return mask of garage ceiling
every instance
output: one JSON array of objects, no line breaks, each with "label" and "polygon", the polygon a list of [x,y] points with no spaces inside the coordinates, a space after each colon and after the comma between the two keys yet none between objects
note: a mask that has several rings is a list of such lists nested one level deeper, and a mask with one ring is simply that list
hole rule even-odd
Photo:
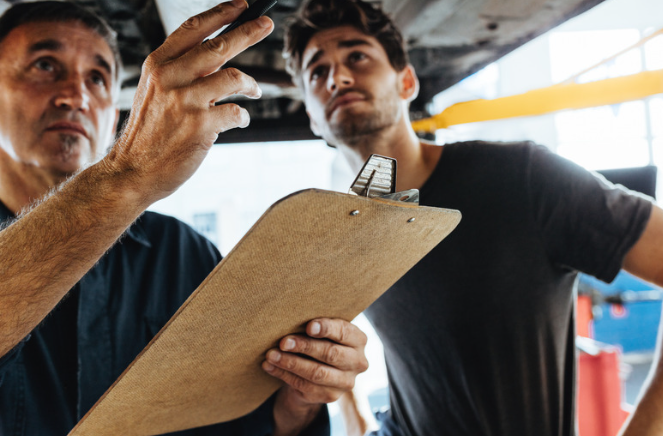
[{"label": "garage ceiling", "polygon": [[[411,60],[420,78],[421,92],[411,108],[414,119],[426,116],[426,104],[437,94],[539,35],[598,4],[600,0],[383,0],[382,7],[392,15],[407,41]],[[275,21],[276,29],[266,40],[234,59],[232,65],[255,77],[263,85],[264,97],[257,101],[248,101],[241,103],[251,112],[252,122],[249,128],[225,133],[219,141],[228,142],[304,139],[312,137],[305,114],[296,89],[292,86],[281,56],[284,19],[299,8],[301,0],[281,0],[268,14]],[[207,0],[78,0],[78,2],[94,9],[108,20],[118,32],[121,51],[127,72],[123,85],[126,101],[130,101],[132,89],[137,83],[141,65],[147,55],[162,43],[167,33],[189,16],[216,3]]]}]

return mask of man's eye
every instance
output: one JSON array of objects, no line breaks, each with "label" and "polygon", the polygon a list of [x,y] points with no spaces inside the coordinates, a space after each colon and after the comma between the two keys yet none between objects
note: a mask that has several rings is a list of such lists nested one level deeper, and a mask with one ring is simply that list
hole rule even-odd
[{"label": "man's eye", "polygon": [[106,81],[105,77],[102,74],[96,73],[91,76],[91,82],[98,86],[105,87],[106,85]]},{"label": "man's eye", "polygon": [[353,52],[349,55],[348,59],[352,62],[357,62],[362,60],[366,58],[367,57],[366,54],[365,54],[361,52]]},{"label": "man's eye", "polygon": [[325,68],[322,66],[318,66],[312,70],[310,77],[310,80],[313,81],[319,79],[324,76],[325,72]]},{"label": "man's eye", "polygon": [[55,71],[55,65],[53,61],[49,59],[38,59],[34,64],[35,68],[39,70],[47,72],[51,72]]}]

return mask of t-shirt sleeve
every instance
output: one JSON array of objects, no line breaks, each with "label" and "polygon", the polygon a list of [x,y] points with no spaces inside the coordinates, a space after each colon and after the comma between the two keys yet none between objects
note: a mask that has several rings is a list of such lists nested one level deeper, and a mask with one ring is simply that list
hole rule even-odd
[{"label": "t-shirt sleeve", "polygon": [[609,182],[600,175],[589,172],[577,165],[552,153],[543,147],[532,145],[526,174],[528,191],[533,217],[539,229],[549,256],[554,263],[587,273],[607,282],[612,281],[620,270],[625,256],[641,235],[649,219],[652,203],[650,198]]}]

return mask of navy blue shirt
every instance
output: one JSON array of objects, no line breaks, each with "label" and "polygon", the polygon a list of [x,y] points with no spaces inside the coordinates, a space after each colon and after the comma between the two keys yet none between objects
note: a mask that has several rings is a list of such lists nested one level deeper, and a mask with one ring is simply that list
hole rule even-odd
[{"label": "navy blue shirt", "polygon": [[[188,226],[173,218],[147,211],[132,225],[121,240],[92,268],[38,327],[11,351],[0,359],[0,436],[51,436],[66,435],[148,343],[218,263],[222,256],[211,243]],[[251,414],[231,422],[174,433],[183,436],[269,435],[273,432],[273,397]],[[329,434],[328,414],[323,412],[306,434]],[[0,202],[0,223],[13,218],[13,214]]]}]

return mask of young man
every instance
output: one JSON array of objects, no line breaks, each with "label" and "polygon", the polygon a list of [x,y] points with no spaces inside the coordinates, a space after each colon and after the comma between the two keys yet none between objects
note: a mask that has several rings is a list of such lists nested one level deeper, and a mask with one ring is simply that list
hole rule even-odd
[{"label": "young man", "polygon": [[287,28],[284,51],[291,76],[303,92],[312,130],[340,150],[356,171],[373,152],[398,159],[397,190],[419,189],[421,205],[459,209],[464,217],[456,230],[365,312],[383,341],[390,385],[391,409],[386,428],[399,427],[404,435],[529,435],[546,436],[575,434],[575,355],[574,284],[578,270],[611,282],[621,267],[651,282],[663,284],[663,212],[648,200],[618,188],[532,143],[503,144],[476,142],[438,146],[418,140],[409,123],[408,104],[417,95],[418,81],[403,47],[402,36],[383,12],[358,0],[310,0]]},{"label": "young man", "polygon": [[[114,34],[101,19],[72,2],[41,2],[15,5],[0,18],[0,221],[6,224],[0,235],[0,434],[27,436],[66,435],[221,259],[218,251],[206,240],[176,220],[152,213],[141,214],[151,203],[171,193],[194,172],[221,131],[249,124],[247,112],[235,104],[214,105],[217,101],[235,93],[258,98],[261,92],[253,79],[236,70],[219,68],[229,59],[266,36],[274,26],[267,17],[252,21],[225,36],[203,42],[213,31],[237,18],[247,5],[243,0],[222,4],[187,21],[146,61],[130,118],[111,151],[104,157],[105,148],[111,144],[117,119],[119,55]],[[366,367],[363,351],[365,335],[342,320],[320,319],[308,323],[306,335],[290,336],[281,341],[281,350],[270,350],[262,368],[285,382],[285,387],[247,419],[178,433],[187,435],[328,434],[327,417],[320,404],[334,400],[352,385],[355,375]],[[15,216],[54,189],[53,194],[15,221]],[[331,366],[325,358],[328,353],[345,356],[344,361]],[[126,231],[122,244],[112,245]]]}]

